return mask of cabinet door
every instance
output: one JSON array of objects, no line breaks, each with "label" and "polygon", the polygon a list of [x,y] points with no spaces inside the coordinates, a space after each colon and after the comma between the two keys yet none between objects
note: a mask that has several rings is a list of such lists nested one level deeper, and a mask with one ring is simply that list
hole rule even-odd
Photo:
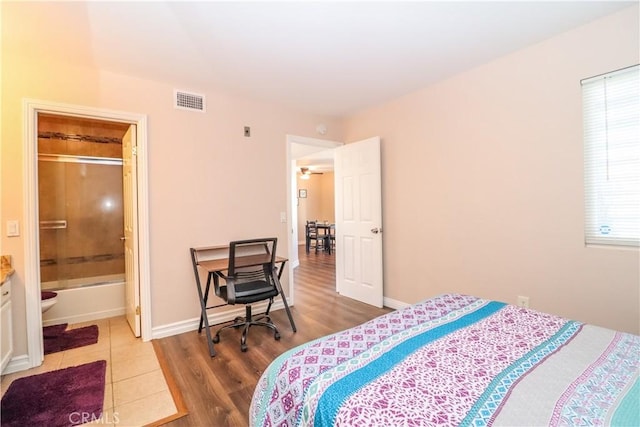
[{"label": "cabinet door", "polygon": [[[12,327],[12,315],[10,294],[3,295],[2,305],[0,309],[0,325],[1,329],[0,334],[0,372],[4,371],[5,368],[11,359],[13,352]],[[6,292],[10,292],[10,287],[8,283],[5,283],[2,287],[2,295]]]}]

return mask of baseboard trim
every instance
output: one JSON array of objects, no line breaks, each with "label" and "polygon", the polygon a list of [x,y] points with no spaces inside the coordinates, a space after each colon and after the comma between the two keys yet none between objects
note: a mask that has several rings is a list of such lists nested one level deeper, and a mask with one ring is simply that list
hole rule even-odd
[{"label": "baseboard trim", "polygon": [[[200,317],[196,317],[182,321],[156,327],[152,327],[152,339],[158,339],[180,334],[198,329]],[[209,326],[228,322],[239,316],[244,316],[245,310],[244,305],[238,305],[235,309],[208,314]],[[256,314],[266,311],[267,303],[252,304],[252,308]],[[282,300],[276,300],[271,307],[271,311],[285,308]]]},{"label": "baseboard trim", "polygon": [[[199,317],[195,317],[187,320],[159,326],[152,328],[152,339],[159,339],[195,330],[197,330],[199,325]],[[244,315],[244,306],[237,306],[237,308],[217,313],[211,313],[208,315],[209,325],[215,325],[231,321],[236,317]],[[383,303],[385,307],[396,309],[401,309],[411,305],[407,303],[386,297],[384,297]],[[267,303],[260,303],[253,306],[256,313],[262,312],[266,310]],[[284,309],[284,303],[280,300],[276,300],[272,306],[272,310]]]},{"label": "baseboard trim", "polygon": [[29,356],[25,354],[24,355],[14,356],[9,362],[5,368],[2,372],[2,375],[9,374],[17,372],[26,370],[32,368],[30,364]]},{"label": "baseboard trim", "polygon": [[407,303],[396,300],[386,297],[384,297],[383,302],[384,306],[387,307],[398,310],[401,309],[405,308],[411,305]]}]

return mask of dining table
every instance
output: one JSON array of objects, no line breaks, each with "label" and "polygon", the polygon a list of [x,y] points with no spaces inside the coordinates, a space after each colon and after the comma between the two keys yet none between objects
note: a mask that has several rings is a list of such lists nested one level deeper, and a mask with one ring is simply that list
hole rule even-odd
[{"label": "dining table", "polygon": [[319,234],[322,231],[323,246],[324,250],[330,254],[332,250],[332,241],[331,243],[332,237],[335,239],[335,223],[323,222],[325,223],[319,222],[315,224]]}]

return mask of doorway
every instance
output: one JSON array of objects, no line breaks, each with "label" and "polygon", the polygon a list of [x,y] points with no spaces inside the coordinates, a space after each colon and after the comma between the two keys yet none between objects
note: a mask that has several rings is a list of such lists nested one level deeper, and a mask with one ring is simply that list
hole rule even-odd
[{"label": "doorway", "polygon": [[[124,255],[122,240],[123,226],[122,137],[131,125],[125,123],[109,122],[72,117],[41,114],[38,118],[38,195],[39,217],[40,278],[41,290],[56,292],[123,282],[125,270]],[[61,319],[67,322],[74,319]]]},{"label": "doorway", "polygon": [[[43,359],[42,330],[42,315],[40,307],[41,284],[43,275],[40,269],[41,251],[48,244],[41,242],[40,235],[38,142],[39,138],[39,119],[47,117],[65,117],[77,120],[109,122],[116,127],[134,129],[134,141],[138,141],[134,154],[134,159],[138,172],[133,188],[125,197],[129,203],[133,201],[138,206],[135,221],[135,251],[136,261],[132,266],[135,282],[126,284],[135,286],[138,321],[137,333],[142,336],[143,341],[151,340],[151,331],[150,316],[141,314],[150,312],[150,305],[148,245],[148,198],[146,174],[147,168],[146,145],[146,116],[136,114],[30,100],[25,100],[25,117],[27,121],[25,128],[26,190],[26,214],[24,231],[27,253],[25,274],[28,354],[28,367],[40,366]],[[86,164],[79,167],[80,173],[91,174]],[[108,261],[118,262],[119,255],[115,252]],[[77,256],[81,260],[93,257]],[[58,225],[63,226],[64,217]]]},{"label": "doorway", "polygon": [[297,250],[297,227],[291,227],[297,220],[295,207],[297,198],[295,167],[294,150],[298,145],[311,150],[332,149],[334,156],[335,207],[336,271],[336,289],[339,293],[375,306],[382,307],[384,299],[383,290],[382,227],[380,138],[376,136],[346,145],[332,141],[319,140],[308,138],[287,136],[288,197],[289,221],[291,236],[289,240],[289,255],[291,262],[289,268],[289,295],[293,305],[295,289],[293,281],[293,268],[298,265]]},{"label": "doorway", "polygon": [[[289,264],[289,288],[288,299],[293,306],[295,299],[295,291],[293,269],[299,265],[298,244],[301,239],[298,227],[298,213],[297,168],[297,160],[305,157],[312,156],[316,153],[324,152],[329,154],[324,156],[323,162],[326,162],[328,157],[333,162],[331,153],[334,149],[343,145],[341,142],[304,137],[299,136],[287,135],[287,161],[288,169],[287,174],[288,178],[287,192],[288,196],[287,201],[290,234],[289,243],[289,258],[291,261]],[[317,218],[322,220],[325,218]]]}]

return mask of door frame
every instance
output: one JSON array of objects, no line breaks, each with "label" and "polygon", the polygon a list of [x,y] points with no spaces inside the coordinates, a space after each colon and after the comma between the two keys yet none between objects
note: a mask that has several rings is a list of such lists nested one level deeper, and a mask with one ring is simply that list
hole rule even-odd
[{"label": "door frame", "polygon": [[148,341],[152,338],[150,284],[149,236],[148,169],[147,140],[147,115],[141,114],[31,99],[23,99],[24,176],[25,190],[24,208],[25,214],[24,236],[25,240],[25,303],[27,327],[27,354],[29,367],[39,366],[44,359],[43,344],[40,288],[38,213],[37,116],[41,113],[136,124],[138,174],[134,196],[138,198],[138,226],[137,230],[139,254],[137,267],[139,273],[141,320],[141,336],[143,341]]},{"label": "door frame", "polygon": [[317,147],[319,151],[329,149],[334,149],[343,145],[343,142],[306,137],[294,135],[286,135],[286,159],[287,211],[288,243],[288,257],[290,261],[288,264],[288,278],[289,288],[287,298],[290,305],[294,305],[295,298],[293,274],[293,269],[299,265],[298,256],[297,219],[297,204],[296,206],[297,193],[293,190],[296,182],[295,161],[292,152],[292,148],[293,144],[298,144]]}]

